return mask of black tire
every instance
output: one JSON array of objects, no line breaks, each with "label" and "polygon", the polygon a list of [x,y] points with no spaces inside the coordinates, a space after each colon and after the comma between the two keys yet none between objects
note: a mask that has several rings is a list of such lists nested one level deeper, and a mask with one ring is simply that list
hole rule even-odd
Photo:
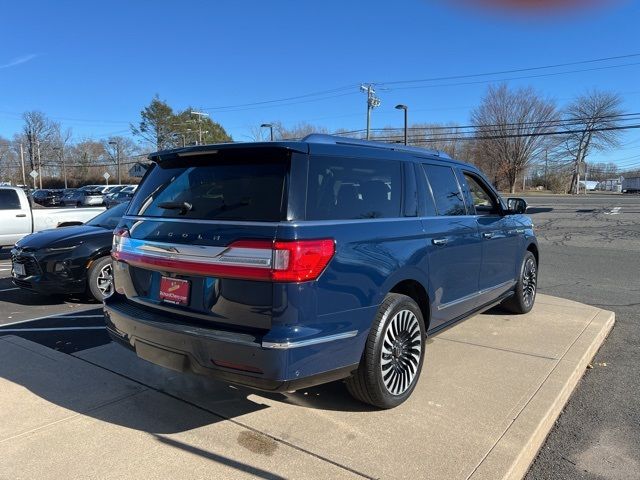
[{"label": "black tire", "polygon": [[537,291],[537,263],[534,255],[528,250],[524,256],[520,270],[518,281],[514,290],[514,295],[505,301],[502,306],[507,310],[516,314],[524,314],[529,312],[533,308]]},{"label": "black tire", "polygon": [[[377,313],[372,325],[358,369],[354,374],[345,381],[349,393],[356,399],[382,409],[393,408],[403,403],[412,393],[419,379],[424,359],[426,332],[422,313],[414,300],[404,295],[391,293],[386,296]],[[390,352],[383,353],[383,346]]]},{"label": "black tire", "polygon": [[76,202],[76,208],[80,208],[81,206],[81,202],[77,201],[79,202]]},{"label": "black tire", "polygon": [[[112,260],[110,256],[106,256],[98,259],[93,262],[88,272],[88,293],[99,302],[101,302],[113,292],[112,267]],[[110,282],[109,289],[105,289],[105,284],[106,280],[105,276],[109,277]]]}]

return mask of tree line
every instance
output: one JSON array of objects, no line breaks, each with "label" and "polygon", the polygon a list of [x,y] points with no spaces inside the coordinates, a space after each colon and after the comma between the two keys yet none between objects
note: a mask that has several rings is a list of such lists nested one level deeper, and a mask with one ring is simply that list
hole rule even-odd
[{"label": "tree line", "polygon": [[[628,128],[636,128],[628,122],[640,119],[637,114],[628,114],[623,110],[621,97],[617,93],[593,90],[575,98],[561,109],[555,102],[531,88],[511,88],[504,84],[489,87],[479,105],[472,110],[470,125],[414,123],[408,127],[408,144],[443,150],[454,158],[477,165],[499,189],[513,192],[528,179],[530,185],[556,191],[578,192],[580,179],[603,180],[617,176],[621,173],[614,163],[594,164],[591,160],[594,152],[610,151],[619,147],[622,132]],[[23,113],[23,129],[11,139],[0,138],[0,181],[48,187],[76,186],[89,183],[105,183],[103,173],[109,172],[112,184],[120,177],[122,182],[131,182],[127,172],[132,165],[145,159],[146,152],[190,145],[233,141],[225,129],[206,114],[190,107],[177,111],[157,96],[141,110],[139,122],[130,125],[131,136],[111,136],[101,139],[84,139],[72,142],[72,132],[40,112],[32,111]],[[274,139],[300,139],[310,133],[328,133],[327,128],[303,122],[288,128],[278,120],[251,128],[252,139],[258,141],[270,140],[272,130]],[[371,139],[386,142],[403,142],[404,130],[396,127],[372,129]],[[365,131],[340,129],[333,134],[365,138]],[[35,170],[40,174],[35,181],[27,174]]]}]

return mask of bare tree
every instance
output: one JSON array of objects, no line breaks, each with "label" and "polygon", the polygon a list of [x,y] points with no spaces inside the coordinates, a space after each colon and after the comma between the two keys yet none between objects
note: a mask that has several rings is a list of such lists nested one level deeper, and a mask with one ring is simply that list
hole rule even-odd
[{"label": "bare tree", "polygon": [[34,111],[30,111],[23,114],[24,125],[23,128],[23,134],[26,147],[27,156],[30,164],[31,170],[40,170],[42,159],[42,149],[48,147],[56,130],[56,125],[45,116],[42,112]]},{"label": "bare tree", "polygon": [[623,112],[621,105],[622,101],[621,97],[616,93],[594,90],[576,98],[566,108],[563,113],[564,122],[567,130],[572,131],[564,137],[563,145],[573,167],[573,172],[569,192],[578,194],[580,171],[585,162],[588,155],[594,150],[602,151],[617,147],[619,143],[620,133],[617,129],[620,125],[620,117]]},{"label": "bare tree", "polygon": [[558,115],[555,105],[552,101],[541,98],[531,87],[510,90],[506,84],[491,86],[481,103],[472,113],[472,122],[475,127],[476,137],[478,141],[478,152],[482,157],[496,163],[497,173],[506,177],[510,192],[514,193],[517,179],[534,159],[542,156],[542,152],[548,145],[550,140],[548,136],[556,129]]}]

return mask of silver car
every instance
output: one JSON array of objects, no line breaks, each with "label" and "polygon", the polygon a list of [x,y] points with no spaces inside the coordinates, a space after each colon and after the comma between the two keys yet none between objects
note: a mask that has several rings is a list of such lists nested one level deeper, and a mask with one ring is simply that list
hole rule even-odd
[{"label": "silver car", "polygon": [[99,186],[86,186],[78,189],[64,196],[61,203],[66,206],[100,206],[104,204],[104,195],[98,190]]}]

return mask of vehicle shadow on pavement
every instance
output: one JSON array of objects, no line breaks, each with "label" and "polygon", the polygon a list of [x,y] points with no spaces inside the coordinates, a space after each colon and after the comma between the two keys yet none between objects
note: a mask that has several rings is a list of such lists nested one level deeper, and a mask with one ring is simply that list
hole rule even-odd
[{"label": "vehicle shadow on pavement", "polygon": [[[98,305],[96,301],[76,295],[72,296],[58,295],[44,295],[21,289],[12,290],[7,291],[0,291],[0,303],[27,306],[45,306],[62,305],[66,303],[83,304],[89,305],[94,304]],[[0,287],[0,290],[13,287],[11,283],[8,287]]]}]

